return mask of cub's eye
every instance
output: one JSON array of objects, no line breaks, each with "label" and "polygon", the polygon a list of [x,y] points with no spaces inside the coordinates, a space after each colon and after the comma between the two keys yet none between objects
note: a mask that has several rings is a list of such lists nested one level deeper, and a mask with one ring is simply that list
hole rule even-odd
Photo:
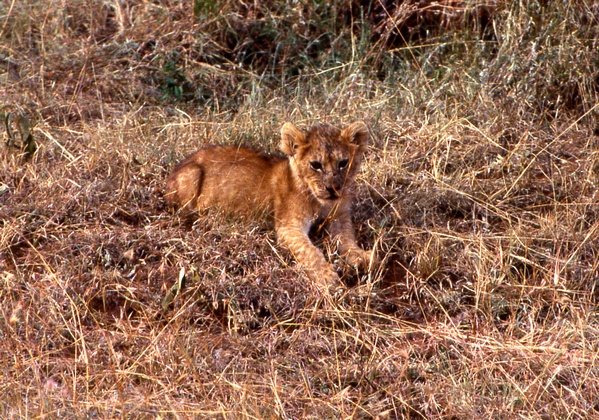
[{"label": "cub's eye", "polygon": [[345,169],[348,165],[349,161],[348,159],[344,159],[340,161],[339,161],[338,165],[339,169]]},{"label": "cub's eye", "polygon": [[313,161],[309,163],[312,170],[317,171],[321,171],[323,167],[321,163],[317,161]]}]

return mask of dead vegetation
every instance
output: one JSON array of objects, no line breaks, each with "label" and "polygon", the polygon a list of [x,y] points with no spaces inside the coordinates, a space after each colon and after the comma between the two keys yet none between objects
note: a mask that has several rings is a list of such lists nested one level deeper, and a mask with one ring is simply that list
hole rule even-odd
[{"label": "dead vegetation", "polygon": [[[0,110],[17,136],[16,115],[27,115],[38,150],[30,155],[3,131],[0,165],[0,416],[6,418],[461,418],[590,418],[599,411],[598,319],[599,246],[598,9],[592,2],[423,2],[353,1],[179,2],[138,0],[81,3],[5,2],[0,5]],[[360,178],[361,192],[355,207],[360,243],[378,248],[386,268],[359,279],[347,278],[348,292],[332,305],[322,304],[264,222],[248,223],[210,214],[194,222],[170,215],[162,198],[164,178],[178,160],[205,143],[249,144],[274,151],[283,121],[344,123],[364,119],[374,138]]]}]

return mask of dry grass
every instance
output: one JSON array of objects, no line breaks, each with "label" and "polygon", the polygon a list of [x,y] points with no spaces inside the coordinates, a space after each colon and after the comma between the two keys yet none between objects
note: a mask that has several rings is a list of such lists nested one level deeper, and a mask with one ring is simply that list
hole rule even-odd
[{"label": "dry grass", "polygon": [[[0,417],[7,418],[486,418],[587,418],[599,416],[599,381],[597,300],[599,279],[599,182],[597,6],[587,2],[520,2],[516,5],[484,4],[473,2],[440,2],[445,8],[412,2],[385,10],[362,2],[263,2],[262,6],[226,1],[165,2],[62,2],[5,2],[0,5],[0,112],[28,115],[39,148],[31,158],[2,144],[0,165]],[[245,143],[274,150],[283,121],[306,125],[316,120],[340,124],[362,119],[371,127],[373,141],[363,169],[356,218],[361,244],[377,247],[386,267],[359,280],[349,275],[347,293],[331,305],[321,302],[264,222],[229,221],[214,213],[193,222],[168,213],[162,197],[164,178],[178,160],[204,143]],[[186,287],[167,305],[164,299],[183,273]]]}]

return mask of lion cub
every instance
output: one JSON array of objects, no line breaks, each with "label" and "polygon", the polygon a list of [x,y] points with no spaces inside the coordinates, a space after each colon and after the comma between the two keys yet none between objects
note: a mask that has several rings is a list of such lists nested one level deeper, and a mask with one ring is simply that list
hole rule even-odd
[{"label": "lion cub", "polygon": [[372,251],[365,251],[357,245],[351,219],[351,201],[355,179],[368,143],[368,133],[365,124],[357,122],[342,130],[326,125],[316,125],[304,133],[290,123],[284,124],[281,130],[280,150],[287,156],[271,156],[247,148],[234,146],[213,146],[200,149],[180,163],[166,181],[167,187],[166,198],[169,203],[181,209],[198,210],[215,207],[245,215],[261,212],[270,212],[274,218],[275,228],[278,241],[287,246],[301,265],[307,268],[315,279],[329,285],[338,281],[339,277],[332,265],[328,263],[323,254],[309,239],[310,228],[317,223],[326,222],[330,234],[340,253],[351,264],[363,270],[369,267],[372,257]]}]

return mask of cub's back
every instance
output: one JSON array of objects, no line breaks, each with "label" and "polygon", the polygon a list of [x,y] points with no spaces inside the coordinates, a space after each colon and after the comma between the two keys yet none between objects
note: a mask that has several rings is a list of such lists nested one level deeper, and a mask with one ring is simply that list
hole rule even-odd
[{"label": "cub's back", "polygon": [[287,165],[287,159],[280,156],[268,155],[249,148],[237,146],[212,146],[199,150],[184,160],[167,179],[167,200],[181,208],[187,206],[197,209],[216,206],[229,211],[244,213],[269,210],[272,200],[272,178],[277,167],[281,165]]}]

